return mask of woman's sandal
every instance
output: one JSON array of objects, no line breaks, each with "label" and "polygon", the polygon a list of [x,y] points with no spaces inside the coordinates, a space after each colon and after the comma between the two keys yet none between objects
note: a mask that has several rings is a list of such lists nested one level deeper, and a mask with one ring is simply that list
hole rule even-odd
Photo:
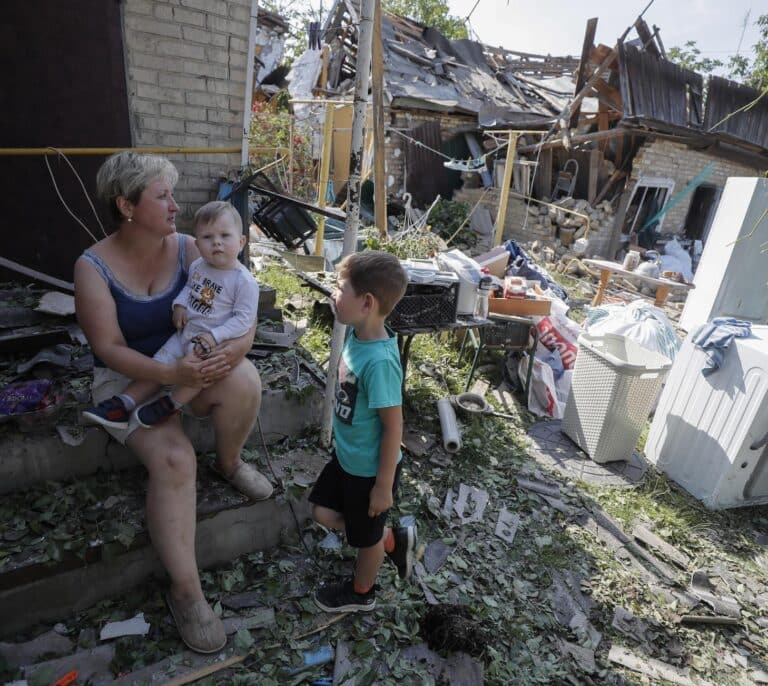
[{"label": "woman's sandal", "polygon": [[234,486],[237,490],[245,495],[253,501],[267,500],[271,496],[274,489],[269,480],[251,465],[242,461],[232,474],[228,477],[221,472],[216,462],[212,462],[211,468],[215,473]]},{"label": "woman's sandal", "polygon": [[192,601],[186,604],[181,604],[173,600],[170,593],[166,593],[165,599],[175,623],[180,637],[187,647],[196,652],[206,654],[219,652],[226,645],[227,639],[223,624],[213,611],[205,599]]}]

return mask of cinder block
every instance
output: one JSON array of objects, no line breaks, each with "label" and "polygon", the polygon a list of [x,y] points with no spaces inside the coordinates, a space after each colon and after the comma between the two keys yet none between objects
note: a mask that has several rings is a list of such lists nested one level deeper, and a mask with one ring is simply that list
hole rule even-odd
[{"label": "cinder block", "polygon": [[226,17],[228,13],[228,3],[223,0],[180,0],[181,6],[203,11],[207,13],[212,13]]},{"label": "cinder block", "polygon": [[126,4],[126,16],[129,12],[134,14],[151,15],[152,13],[154,3],[149,0],[130,0]]},{"label": "cinder block", "polygon": [[238,21],[246,22],[250,22],[250,6],[244,2],[229,2],[229,17]]},{"label": "cinder block", "polygon": [[157,48],[160,38],[157,36],[134,30],[127,27],[125,31],[126,48],[140,52],[151,54],[157,54]]},{"label": "cinder block", "polygon": [[151,53],[143,53],[139,51],[129,50],[128,60],[129,68],[138,67],[157,70],[158,74],[171,73],[181,73],[185,71],[185,64],[182,59],[175,57],[161,57]]},{"label": "cinder block", "polygon": [[203,60],[205,59],[205,49],[203,46],[193,45],[179,41],[161,40],[157,42],[156,51],[158,55],[167,55],[185,58]]},{"label": "cinder block", "polygon": [[183,91],[171,88],[164,88],[143,83],[136,83],[134,91],[137,97],[169,103],[182,104],[185,100]]},{"label": "cinder block", "polygon": [[179,89],[183,91],[207,91],[207,81],[205,77],[201,76],[186,76],[174,72],[170,73],[160,72],[158,75],[158,80],[159,86],[164,87]]},{"label": "cinder block", "polygon": [[130,107],[133,113],[155,115],[160,115],[160,103],[156,101],[151,101],[143,100],[133,97],[130,100]]},{"label": "cinder block", "polygon": [[192,107],[188,105],[182,105],[166,103],[160,103],[160,114],[163,116],[174,117],[185,120],[189,120],[206,121],[206,108]]},{"label": "cinder block", "polygon": [[202,61],[187,60],[183,62],[183,71],[188,74],[204,76],[219,79],[227,79],[230,77],[228,66],[219,64],[212,64]]},{"label": "cinder block", "polygon": [[199,27],[204,27],[206,22],[206,15],[201,12],[187,10],[179,7],[171,7],[163,5],[155,5],[155,16],[159,19],[174,22],[178,24],[187,24]]},{"label": "cinder block", "polygon": [[129,81],[140,82],[148,84],[157,85],[158,83],[158,72],[153,69],[149,69],[134,67],[128,69],[128,75]]},{"label": "cinder block", "polygon": [[186,93],[186,102],[191,105],[225,109],[229,107],[229,97],[225,95],[217,95],[212,93],[198,92],[193,92],[191,91]]},{"label": "cinder block", "polygon": [[184,40],[207,45],[211,44],[213,34],[208,30],[187,26],[181,28]]},{"label": "cinder block", "polygon": [[178,24],[161,21],[151,18],[133,15],[126,13],[124,20],[125,27],[146,33],[180,39],[181,37],[181,28]]},{"label": "cinder block", "polygon": [[[247,40],[249,33],[249,21],[237,21],[222,17],[209,13],[206,24],[209,29],[214,32],[232,36],[237,36]],[[209,0],[201,0],[207,4]]]},{"label": "cinder block", "polygon": [[[215,123],[238,125],[243,121],[243,114],[240,112],[222,109],[207,109],[207,121]],[[204,119],[202,118],[194,117],[197,119]]]}]

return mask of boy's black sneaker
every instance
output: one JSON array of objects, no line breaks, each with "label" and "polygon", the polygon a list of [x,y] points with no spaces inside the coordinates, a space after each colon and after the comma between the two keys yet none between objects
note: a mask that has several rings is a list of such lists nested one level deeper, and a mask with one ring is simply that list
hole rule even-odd
[{"label": "boy's black sneaker", "polygon": [[164,395],[152,402],[144,404],[138,407],[136,411],[137,418],[142,427],[146,428],[150,428],[168,419],[172,416],[180,411],[173,402],[169,395]]},{"label": "boy's black sneaker", "polygon": [[97,424],[106,427],[118,429],[126,429],[129,423],[130,413],[125,406],[122,400],[118,396],[114,396],[105,400],[93,407],[86,408],[82,413],[83,419],[88,423]]},{"label": "boy's black sneaker", "polygon": [[373,610],[376,604],[375,593],[375,585],[366,594],[355,593],[353,580],[349,579],[343,582],[328,584],[321,587],[314,593],[314,599],[319,608],[327,612],[334,613],[369,611]]},{"label": "boy's black sneaker", "polygon": [[415,560],[415,555],[417,540],[417,530],[415,525],[410,526],[394,528],[393,533],[395,544],[393,551],[386,553],[390,560],[396,565],[399,577],[406,580],[411,574]]}]

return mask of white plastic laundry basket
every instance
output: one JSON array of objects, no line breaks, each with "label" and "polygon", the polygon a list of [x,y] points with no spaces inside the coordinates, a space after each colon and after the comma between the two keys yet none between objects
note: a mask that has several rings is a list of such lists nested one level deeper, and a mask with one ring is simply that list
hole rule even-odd
[{"label": "white plastic laundry basket", "polygon": [[670,360],[657,352],[646,349],[624,336],[613,334],[598,336],[583,334],[578,338],[579,348],[573,374],[571,387],[562,423],[562,431],[569,437],[597,463],[629,459],[671,364]]}]

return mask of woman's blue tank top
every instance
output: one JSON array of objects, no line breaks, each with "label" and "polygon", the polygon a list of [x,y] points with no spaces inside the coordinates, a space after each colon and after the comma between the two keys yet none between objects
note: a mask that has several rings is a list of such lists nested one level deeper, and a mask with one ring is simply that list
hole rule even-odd
[{"label": "woman's blue tank top", "polygon": [[[175,275],[168,286],[163,292],[147,296],[132,293],[121,284],[104,261],[88,249],[82,254],[100,273],[108,285],[115,303],[119,327],[129,347],[151,358],[175,331],[172,320],[172,302],[187,282],[188,268],[186,256],[186,241],[190,239],[185,234],[178,234],[179,253]],[[105,367],[104,363],[94,356],[94,367]]]}]

